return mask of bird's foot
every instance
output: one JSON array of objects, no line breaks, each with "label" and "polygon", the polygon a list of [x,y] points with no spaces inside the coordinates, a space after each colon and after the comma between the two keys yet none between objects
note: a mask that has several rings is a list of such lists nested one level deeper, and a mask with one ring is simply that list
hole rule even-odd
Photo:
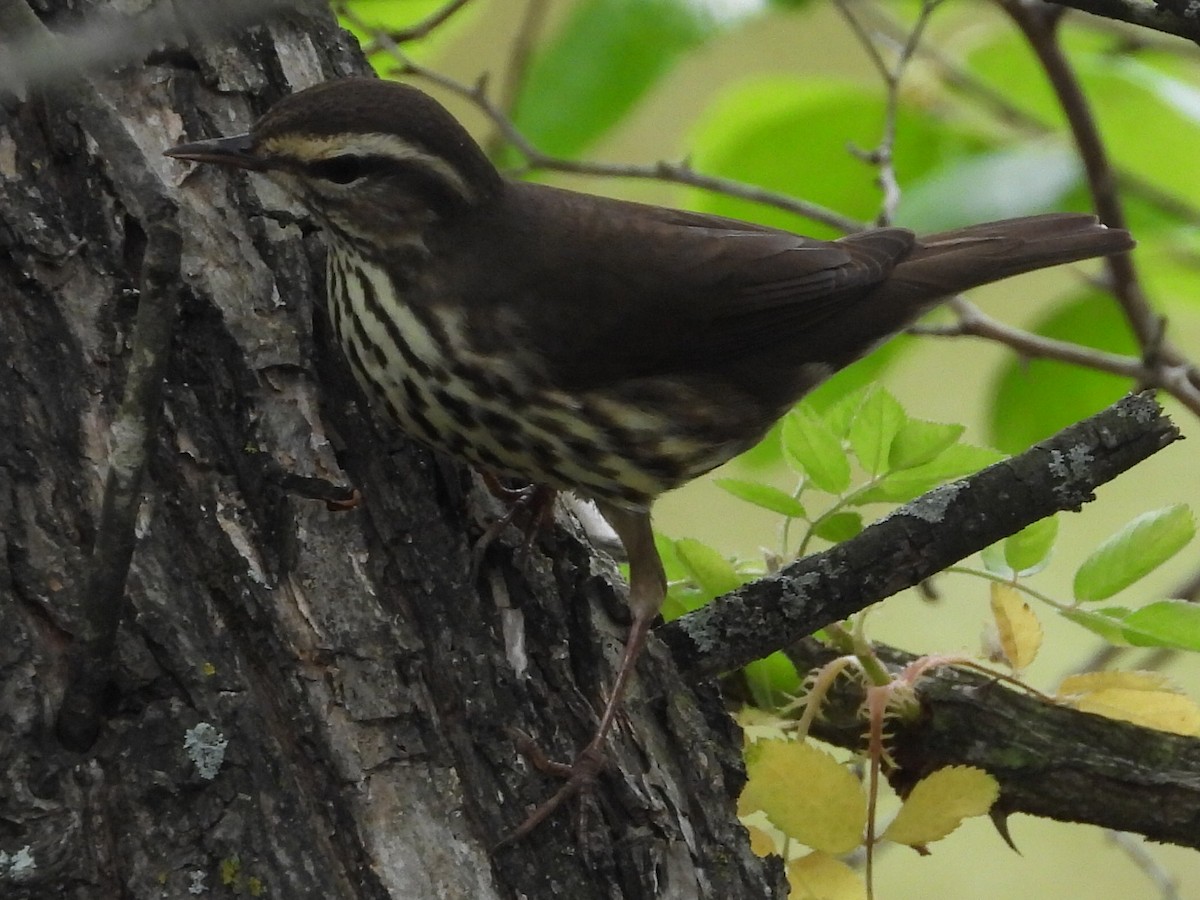
[{"label": "bird's foot", "polygon": [[472,579],[478,575],[487,549],[508,526],[521,519],[520,526],[523,533],[523,540],[519,551],[518,564],[524,566],[538,533],[553,521],[553,510],[557,489],[544,485],[530,485],[516,489],[505,487],[493,474],[484,472],[482,476],[489,493],[509,506],[507,511],[498,519],[489,525],[472,550]]},{"label": "bird's foot", "polygon": [[602,749],[603,736],[598,733],[571,764],[563,763],[550,759],[532,737],[516,728],[511,728],[510,732],[516,741],[518,750],[541,772],[561,778],[565,781],[554,794],[535,808],[516,829],[504,838],[493,848],[493,852],[520,841],[535,830],[562,806],[577,795],[590,789],[608,761]]}]

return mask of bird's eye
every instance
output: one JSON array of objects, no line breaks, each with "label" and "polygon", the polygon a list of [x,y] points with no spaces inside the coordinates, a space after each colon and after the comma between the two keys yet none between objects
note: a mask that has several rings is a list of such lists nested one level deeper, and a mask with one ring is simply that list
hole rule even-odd
[{"label": "bird's eye", "polygon": [[361,157],[350,155],[341,155],[313,162],[308,165],[309,172],[314,176],[339,184],[345,185],[357,180],[365,175],[368,169]]}]

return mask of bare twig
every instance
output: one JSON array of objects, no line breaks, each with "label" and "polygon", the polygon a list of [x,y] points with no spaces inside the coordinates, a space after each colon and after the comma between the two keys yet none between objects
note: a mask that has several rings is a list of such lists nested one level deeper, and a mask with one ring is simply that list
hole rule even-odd
[{"label": "bare twig", "polygon": [[[379,35],[383,49],[396,59],[399,67],[396,74],[411,74],[425,79],[470,101],[488,117],[525,161],[525,171],[542,170],[605,177],[618,177],[669,182],[703,189],[777,208],[848,232],[862,230],[866,224],[814,203],[738,181],[697,172],[687,163],[662,161],[649,165],[615,164],[569,160],[544,153],[522,135],[505,111],[488,98],[484,82],[468,85],[412,61],[398,45],[385,43],[387,35]],[[368,25],[352,17],[347,17],[356,27],[370,29]]]},{"label": "bare twig", "polygon": [[[1050,136],[1059,134],[1057,130],[1012,100],[1007,94],[981,79],[951,58],[935,44],[925,41],[915,51],[924,62],[931,64],[937,74],[947,85],[960,91],[1002,122],[1027,135]],[[1118,186],[1127,194],[1139,197],[1155,207],[1190,224],[1200,225],[1200,209],[1148,181],[1135,171],[1115,166]],[[871,27],[882,32],[897,43],[902,43],[908,33],[907,26],[890,14],[889,8],[877,3],[861,8],[860,17],[871,15]]]},{"label": "bare twig", "polygon": [[[499,106],[511,118],[516,118],[520,95],[540,30],[543,24],[548,7],[548,0],[527,0],[525,10],[510,49],[508,61],[501,81]],[[496,129],[487,141],[485,149],[490,157],[497,158],[508,141],[500,131]]]},{"label": "bare twig", "polygon": [[1195,602],[1200,601],[1200,570],[1197,570],[1175,587],[1171,592],[1170,596],[1175,598],[1187,600],[1191,602]]},{"label": "bare twig", "polygon": [[[1026,0],[1000,0],[1000,4],[1023,33],[1041,64],[1066,116],[1084,167],[1095,207],[1102,221],[1111,227],[1126,228],[1127,222],[1116,186],[1115,177],[1090,106],[1076,77],[1058,42],[1057,26],[1062,14],[1062,8]],[[1107,260],[1113,290],[1148,361],[1152,361],[1161,348],[1163,323],[1150,307],[1142,289],[1130,253],[1111,255]]]},{"label": "bare twig", "polygon": [[1104,835],[1114,845],[1139,869],[1156,889],[1159,900],[1180,900],[1179,885],[1176,878],[1148,851],[1144,839],[1122,831],[1106,830]]},{"label": "bare twig", "polygon": [[960,297],[947,304],[959,317],[954,324],[943,326],[916,325],[911,329],[914,333],[944,337],[971,336],[980,337],[1010,347],[1024,357],[1050,359],[1130,378],[1139,384],[1165,390],[1200,418],[1200,392],[1190,380],[1191,369],[1186,365],[1170,365],[1162,361],[1149,362],[1134,357],[1111,353],[1069,342],[1053,339],[1008,325],[986,315],[977,307]]},{"label": "bare twig", "polygon": [[883,192],[882,206],[876,224],[885,225],[892,223],[902,193],[894,170],[894,152],[899,106],[899,89],[903,75],[917,48],[934,9],[940,4],[940,0],[924,0],[916,21],[899,46],[895,62],[889,65],[878,49],[876,36],[869,32],[848,0],[835,0],[835,5],[862,45],[885,84],[886,91],[885,119],[882,138],[874,150],[859,155],[878,167],[878,182]]},{"label": "bare twig", "polygon": [[[453,15],[467,5],[472,0],[451,0],[443,6],[416,24],[402,29],[386,32],[391,41],[398,43],[403,43],[424,38]],[[372,45],[368,45],[363,48],[365,54],[369,55],[382,48]],[[339,14],[344,16],[346,12],[344,6],[340,5]]]},{"label": "bare twig", "polygon": [[548,0],[527,0],[525,11],[512,44],[503,80],[500,89],[500,106],[511,114],[515,109],[520,90],[526,76],[538,35],[544,23],[548,7]]}]

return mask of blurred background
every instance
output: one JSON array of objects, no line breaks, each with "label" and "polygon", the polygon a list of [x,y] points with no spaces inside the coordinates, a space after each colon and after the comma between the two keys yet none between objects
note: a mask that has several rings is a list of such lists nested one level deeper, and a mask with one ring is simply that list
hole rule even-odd
[{"label": "blurred background", "polygon": [[[846,16],[854,18],[889,64],[922,10],[918,3],[774,3],[739,0],[589,0],[524,3],[513,0],[473,0],[421,42],[404,46],[417,63],[468,86],[487,76],[489,97],[508,106],[520,130],[541,150],[564,158],[643,165],[688,159],[698,171],[742,180],[819,203],[865,224],[885,209],[879,167],[855,153],[877,147],[885,132],[886,88],[876,65]],[[1041,69],[1011,21],[996,6],[967,0],[936,9],[900,82],[894,152],[899,201],[891,211],[897,223],[928,231],[1010,215],[1090,207],[1079,163]],[[1200,183],[1194,163],[1200,149],[1200,52],[1186,41],[1070,13],[1062,41],[1095,110],[1105,144],[1122,176],[1122,194],[1139,247],[1135,257],[1149,301],[1168,320],[1168,339],[1193,360],[1200,354]],[[1008,849],[986,818],[973,819],[925,857],[893,846],[877,860],[877,897],[972,897],[1200,898],[1200,856],[1191,851],[1133,843],[1154,861],[1144,869],[1099,830],[1017,816],[1009,824],[1019,855]],[[1023,363],[1006,347],[974,338],[902,338],[876,376],[914,418],[963,424],[966,442],[1013,452],[1102,407],[1132,387],[1128,380],[1051,362]],[[1044,594],[1069,603],[1074,571],[1093,548],[1136,515],[1181,502],[1200,507],[1197,416],[1169,397],[1160,397],[1191,442],[1175,445],[1109,486],[1078,514],[1063,514],[1052,561],[1031,583]],[[1122,353],[1138,352],[1116,304],[1087,282],[1102,272],[1095,263],[1046,272],[972,292],[971,301],[1003,323]],[[697,538],[730,557],[753,561],[780,550],[780,516],[739,501],[713,483],[713,477],[748,477],[793,490],[795,477],[768,448],[661,500],[656,525],[669,538]],[[868,616],[869,637],[915,652],[978,654],[989,615],[987,583],[973,576],[939,577],[936,602],[908,593],[881,604]],[[807,234],[835,236],[830,225],[757,204],[656,180],[578,175],[540,170],[534,177],[581,190],[756,219]],[[1034,603],[1046,633],[1041,655],[1022,677],[1050,692],[1064,675],[1079,670],[1103,645],[1097,637]],[[1200,569],[1196,542],[1115,600],[1130,607],[1171,596]],[[363,0],[347,7],[358,22],[404,28],[443,3]],[[496,138],[492,121],[461,96],[418,78],[485,142]],[[1177,654],[1162,667],[1192,695],[1200,698],[1200,670],[1194,654]],[[506,80],[523,43],[530,47],[520,89]],[[1119,669],[1143,667],[1147,651],[1127,651],[1114,662]],[[1177,892],[1153,882],[1155,867],[1175,882]],[[382,53],[373,58],[383,72],[395,64]],[[518,154],[500,157],[519,168]]]}]

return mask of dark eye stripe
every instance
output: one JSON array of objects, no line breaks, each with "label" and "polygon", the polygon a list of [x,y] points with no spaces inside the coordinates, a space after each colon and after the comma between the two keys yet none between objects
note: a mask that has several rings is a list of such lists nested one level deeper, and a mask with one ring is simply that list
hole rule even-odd
[{"label": "dark eye stripe", "polygon": [[463,195],[460,186],[432,167],[423,163],[420,157],[398,159],[383,155],[344,154],[307,163],[303,167],[309,176],[340,184],[349,184],[367,175],[379,175],[400,183],[405,193],[418,197],[435,210],[458,209],[469,202],[469,198]]},{"label": "dark eye stripe", "polygon": [[380,156],[364,156],[349,154],[345,154],[310,162],[304,167],[311,176],[331,181],[340,184],[346,184],[371,173],[384,171],[392,161]]}]

